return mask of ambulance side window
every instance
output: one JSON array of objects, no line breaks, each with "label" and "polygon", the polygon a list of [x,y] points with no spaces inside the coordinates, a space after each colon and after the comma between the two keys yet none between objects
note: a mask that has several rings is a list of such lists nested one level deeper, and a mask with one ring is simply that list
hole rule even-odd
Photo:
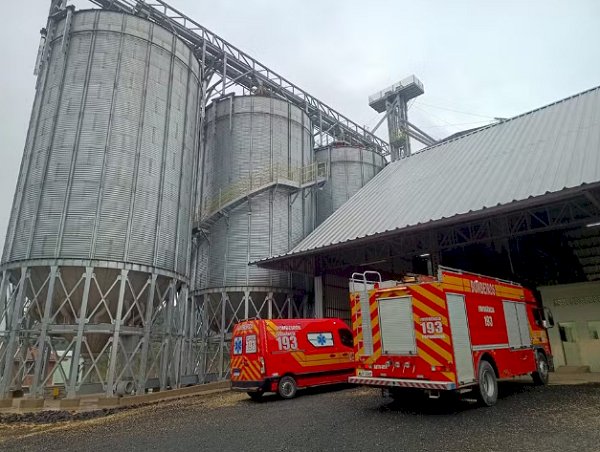
[{"label": "ambulance side window", "polygon": [[353,337],[351,332],[347,329],[341,329],[340,328],[339,333],[340,340],[343,345],[347,347],[353,347]]},{"label": "ambulance side window", "polygon": [[327,332],[323,331],[325,332],[308,333],[307,338],[310,344],[317,348],[326,347],[330,347],[334,345],[334,341],[332,332]]}]

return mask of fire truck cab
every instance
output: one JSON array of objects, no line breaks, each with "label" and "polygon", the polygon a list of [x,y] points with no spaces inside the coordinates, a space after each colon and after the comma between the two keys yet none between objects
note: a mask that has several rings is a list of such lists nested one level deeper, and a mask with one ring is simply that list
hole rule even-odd
[{"label": "fire truck cab", "polygon": [[431,397],[438,397],[442,391],[473,392],[483,405],[490,406],[496,404],[498,393],[497,379],[530,374],[537,384],[546,384],[552,364],[552,357],[546,329],[554,324],[550,312],[543,310],[531,291],[513,282],[444,267],[440,267],[437,277],[416,276],[400,281],[383,281],[377,272],[355,273],[350,281],[350,297],[357,367],[355,376],[348,379],[352,383],[380,387],[395,398],[402,398],[405,388],[415,388],[427,391]]},{"label": "fire truck cab", "polygon": [[253,400],[257,400],[266,392],[275,392],[285,399],[293,398],[299,388],[336,383],[347,383],[355,368],[352,333],[346,324],[340,319],[283,319],[265,320],[258,319],[243,321],[234,326],[231,350],[231,390],[247,392]]}]

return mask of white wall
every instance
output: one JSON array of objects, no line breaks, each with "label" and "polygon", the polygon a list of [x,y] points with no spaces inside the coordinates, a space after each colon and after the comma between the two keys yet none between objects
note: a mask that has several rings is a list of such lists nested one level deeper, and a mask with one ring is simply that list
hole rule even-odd
[{"label": "white wall", "polygon": [[593,372],[600,372],[600,340],[592,339],[588,327],[588,321],[600,321],[600,282],[590,282],[564,285],[539,287],[541,293],[544,306],[551,309],[557,326],[548,330],[556,367],[565,365],[565,358],[558,327],[558,322],[574,322],[578,341],[574,344],[567,344],[567,347],[577,347],[581,360],[581,364],[589,366]]}]

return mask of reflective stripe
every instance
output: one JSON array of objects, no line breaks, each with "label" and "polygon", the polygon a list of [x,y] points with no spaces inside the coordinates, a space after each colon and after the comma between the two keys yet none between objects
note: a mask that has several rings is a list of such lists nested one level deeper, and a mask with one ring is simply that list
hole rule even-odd
[{"label": "reflective stripe", "polygon": [[355,377],[349,377],[349,383],[374,386],[383,386],[404,387],[426,389],[451,390],[456,388],[456,384],[452,382],[436,381],[411,380],[407,379],[376,378],[374,377]]},{"label": "reflective stripe", "polygon": [[473,346],[472,349],[473,351],[492,350],[500,349],[509,348],[509,344],[491,344],[489,345],[481,345]]}]

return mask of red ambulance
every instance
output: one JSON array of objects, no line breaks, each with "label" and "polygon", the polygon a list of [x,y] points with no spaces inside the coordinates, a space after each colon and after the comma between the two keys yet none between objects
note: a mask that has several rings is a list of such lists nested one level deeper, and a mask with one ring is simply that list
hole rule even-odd
[{"label": "red ambulance", "polygon": [[483,405],[491,406],[496,403],[498,392],[497,379],[530,374],[536,384],[546,384],[552,364],[552,356],[546,328],[553,326],[552,314],[543,308],[531,292],[519,284],[495,278],[448,268],[440,267],[438,277],[415,277],[407,281],[381,281],[381,276],[374,271],[354,275],[350,282],[350,294],[357,363],[356,375],[348,380],[352,383],[382,388],[396,399],[407,395],[407,388],[418,389],[426,392],[432,397],[438,397],[443,391],[468,392],[472,391]]},{"label": "red ambulance", "polygon": [[257,400],[266,392],[277,392],[282,398],[289,399],[296,395],[297,389],[313,386],[348,382],[348,378],[353,375],[355,369],[352,334],[347,325],[340,319],[292,319],[260,320],[241,321],[234,326],[230,352],[231,382],[231,390],[246,392],[253,400]]}]

